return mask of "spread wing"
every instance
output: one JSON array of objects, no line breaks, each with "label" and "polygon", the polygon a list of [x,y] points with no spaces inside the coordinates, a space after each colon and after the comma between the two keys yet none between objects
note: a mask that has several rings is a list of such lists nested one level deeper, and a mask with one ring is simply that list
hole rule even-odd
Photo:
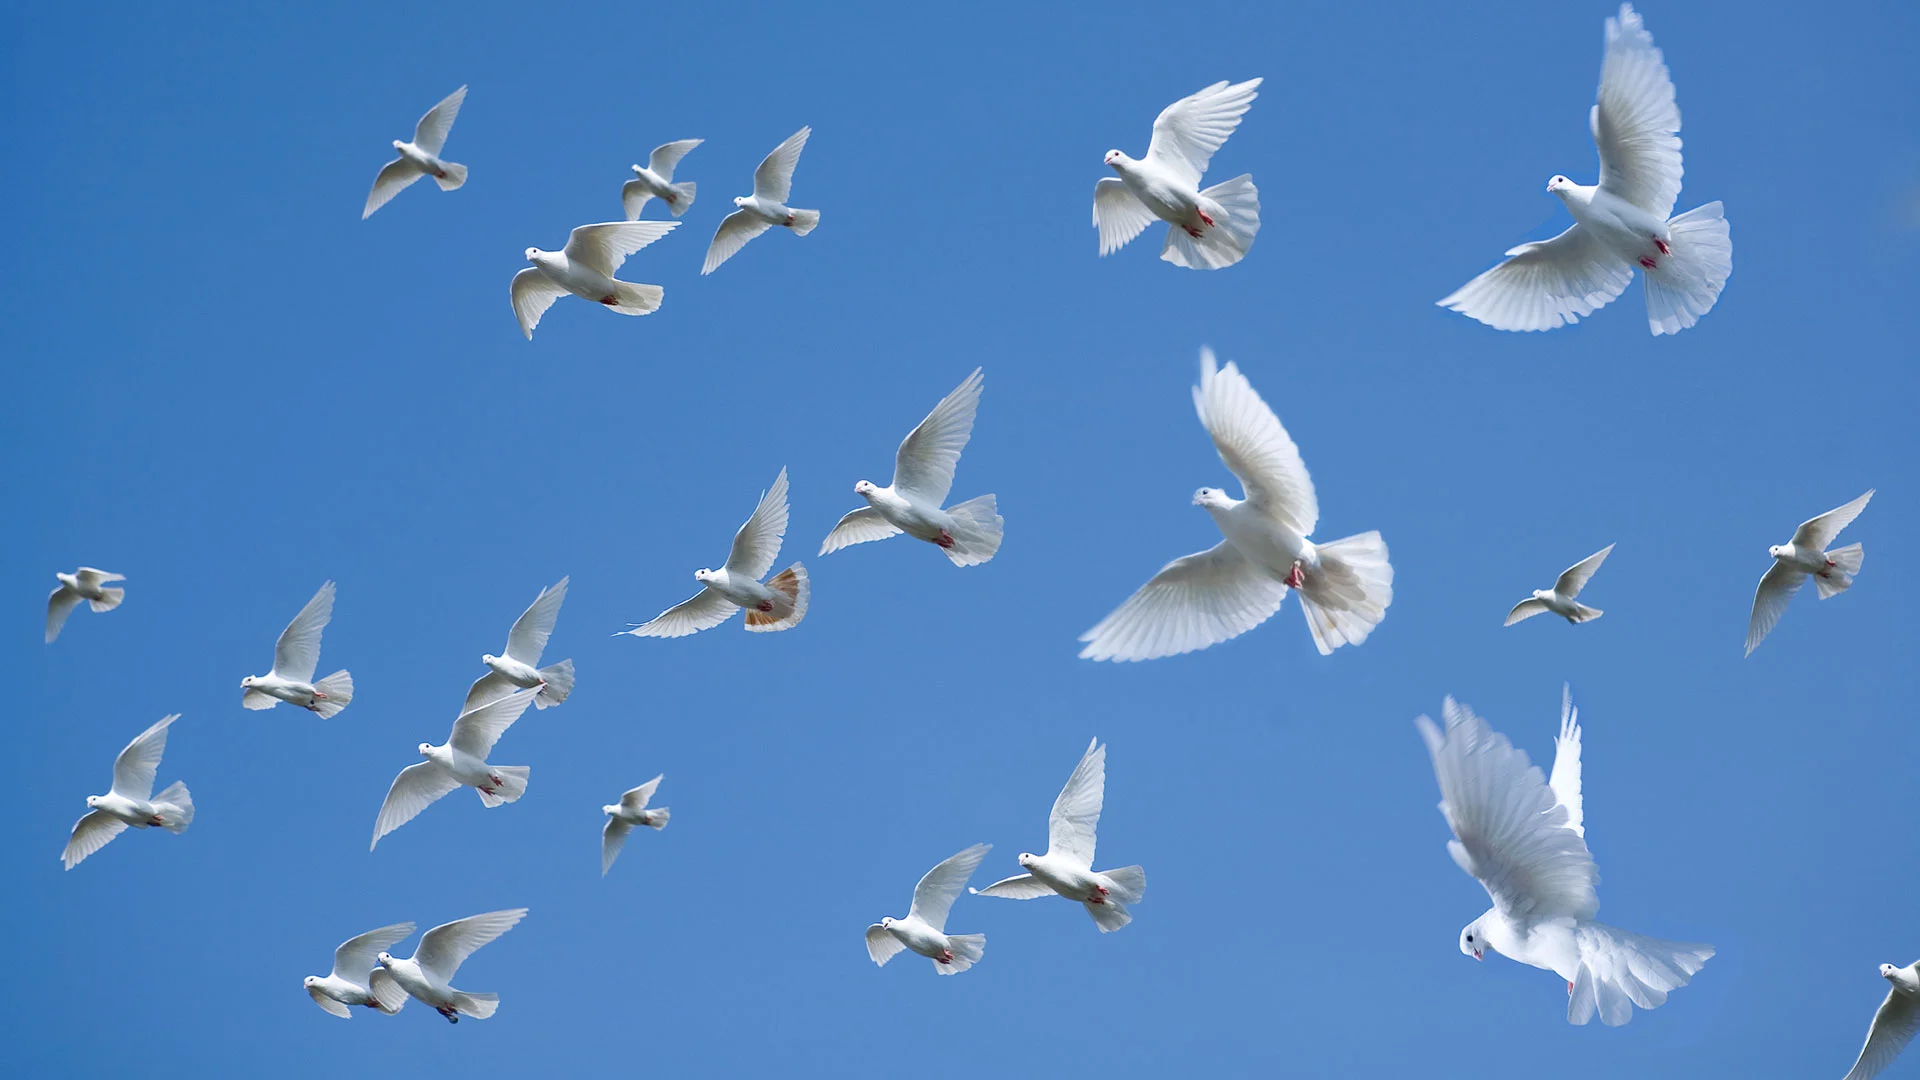
[{"label": "spread wing", "polygon": [[624,820],[609,816],[603,829],[602,862],[603,860],[603,878],[620,853],[632,830],[632,826]]},{"label": "spread wing", "polygon": [[332,975],[366,989],[369,974],[377,962],[377,955],[412,934],[417,926],[412,921],[383,927],[361,934],[342,943],[336,950]]},{"label": "spread wing", "polygon": [[1048,856],[1067,856],[1084,868],[1091,869],[1095,851],[1097,824],[1103,807],[1106,749],[1096,738],[1092,741],[1054,803],[1050,814]]},{"label": "spread wing", "polygon": [[648,169],[663,180],[671,181],[674,170],[681,159],[705,140],[699,139],[686,139],[660,145],[650,153]]},{"label": "spread wing", "polygon": [[1529,598],[1518,603],[1510,611],[1503,625],[1508,626],[1546,612],[1549,610],[1545,602],[1535,598]]},{"label": "spread wing", "polygon": [[1843,529],[1859,516],[1876,492],[1870,489],[1865,494],[1842,506],[1802,523],[1796,530],[1792,542],[1795,547],[1818,551],[1824,551]]},{"label": "spread wing", "polygon": [[401,770],[394,780],[377,816],[375,830],[369,850],[373,850],[381,838],[413,819],[429,805],[461,786],[451,773],[434,762],[423,761]]},{"label": "spread wing", "polygon": [[850,511],[840,520],[823,541],[819,554],[824,555],[848,546],[885,539],[901,533],[901,529],[890,522],[874,508],[870,506]]},{"label": "spread wing", "polygon": [[129,743],[117,756],[114,766],[113,793],[137,800],[150,799],[158,767],[164,754],[169,727],[181,714],[172,714],[161,719]]},{"label": "spread wing", "polygon": [[897,451],[893,487],[904,494],[911,494],[935,507],[943,505],[950,491],[957,463],[970,438],[983,386],[983,370],[977,367],[966,379],[940,401],[903,441]]},{"label": "spread wing", "polygon": [[1875,1014],[1865,1043],[1855,1064],[1842,1080],[1869,1080],[1890,1065],[1920,1030],[1920,999],[1892,988]]},{"label": "spread wing", "polygon": [[461,714],[453,724],[450,740],[451,746],[484,761],[499,738],[524,712],[538,695],[538,687],[518,691],[506,697]]},{"label": "spread wing", "polygon": [[492,670],[480,677],[471,685],[462,707],[462,713],[469,712],[495,701],[505,698],[519,689],[517,685]]},{"label": "spread wing", "polygon": [[1078,656],[1095,660],[1145,660],[1195,651],[1237,636],[1269,619],[1285,601],[1286,585],[1247,560],[1230,542],[1222,540],[1216,547],[1171,561],[1117,609],[1079,638],[1087,644]]},{"label": "spread wing", "polygon": [[1757,588],[1750,619],[1745,651],[1748,656],[1776,625],[1794,596],[1805,583],[1807,574],[1776,560],[1762,578]]},{"label": "spread wing", "polygon": [[750,517],[737,532],[733,540],[726,566],[729,575],[742,575],[756,582],[765,576],[778,556],[788,523],[787,474],[784,466],[772,486],[765,491]]},{"label": "spread wing", "polygon": [[1557,579],[1554,588],[1555,592],[1570,598],[1577,596],[1613,549],[1614,543],[1604,548],[1564,571]]},{"label": "spread wing", "polygon": [[1563,684],[1563,698],[1561,724],[1556,740],[1556,754],[1548,782],[1558,804],[1567,810],[1567,827],[1584,837],[1583,806],[1581,791],[1581,729],[1578,723],[1578,710],[1571,704],[1570,685]]},{"label": "spread wing", "polygon": [[128,827],[123,821],[101,810],[91,810],[75,823],[68,843],[62,853],[62,859],[65,869],[69,870],[116,837]]},{"label": "spread wing", "polygon": [[1265,516],[1305,538],[1316,527],[1318,510],[1314,487],[1298,450],[1278,418],[1232,361],[1218,370],[1211,348],[1202,348],[1200,384],[1192,391],[1198,417],[1211,437],[1222,460],[1242,483],[1249,502]]},{"label": "spread wing", "polygon": [[1041,882],[1030,874],[1023,873],[1000,880],[983,889],[969,890],[975,895],[1024,900],[1056,895],[1051,887]]},{"label": "spread wing", "polygon": [[306,989],[311,999],[326,1012],[341,1018],[352,1019],[352,1012],[349,1007],[327,995],[317,986],[310,986]]},{"label": "spread wing", "polygon": [[473,952],[496,939],[517,924],[527,914],[528,908],[519,908],[476,915],[433,928],[424,935],[414,958],[425,973],[443,983],[449,982],[462,964]]},{"label": "spread wing", "polygon": [[952,904],[965,887],[967,880],[992,846],[984,843],[974,845],[941,862],[928,872],[916,885],[908,919],[917,917],[937,931],[944,932],[945,923]]},{"label": "spread wing", "polygon": [[1262,79],[1254,79],[1231,85],[1222,80],[1168,106],[1156,119],[1146,160],[1167,170],[1187,184],[1196,188],[1213,155],[1236,128],[1255,98]]},{"label": "spread wing", "polygon": [[743,209],[738,209],[725,217],[717,229],[705,258],[701,273],[705,275],[710,273],[737,253],[746,243],[767,231],[772,226],[768,221]]},{"label": "spread wing", "polygon": [[569,261],[592,269],[610,278],[614,276],[628,256],[662,238],[679,225],[679,221],[624,221],[583,225],[573,229],[563,250]]},{"label": "spread wing", "polygon": [[76,577],[81,584],[90,587],[95,587],[107,583],[125,580],[125,576],[117,573],[112,573],[89,567],[78,567]]},{"label": "spread wing", "polygon": [[73,610],[82,600],[79,593],[62,584],[51,591],[49,595],[45,634],[45,641],[50,644],[57,638]]},{"label": "spread wing", "polygon": [[277,639],[272,674],[297,682],[310,682],[317,668],[322,634],[331,617],[335,596],[335,585],[327,580]]},{"label": "spread wing", "polygon": [[1489,269],[1437,303],[1502,331],[1543,331],[1579,321],[1618,297],[1632,279],[1632,269],[1589,231],[1576,224],[1552,239],[1522,244],[1507,251],[1507,260]]},{"label": "spread wing", "polygon": [[869,926],[865,933],[866,946],[870,957],[876,965],[883,966],[906,947],[884,927],[876,923]]},{"label": "spread wing", "polygon": [[553,586],[542,590],[535,600],[515,622],[511,628],[505,651],[509,658],[537,667],[556,622],[558,613],[565,599],[570,576],[563,578]]},{"label": "spread wing", "polygon": [[385,165],[377,175],[363,208],[363,221],[392,200],[397,194],[424,177],[426,173],[404,158],[398,158]]},{"label": "spread wing", "polygon": [[773,150],[756,169],[754,179],[754,195],[757,200],[784,203],[789,196],[793,173],[811,132],[810,126],[802,128]]},{"label": "spread wing", "polygon": [[1132,241],[1154,220],[1154,214],[1117,178],[1109,177],[1097,181],[1093,207],[1093,223],[1098,229],[1100,255],[1105,256]]},{"label": "spread wing", "polygon": [[733,615],[740,608],[715,590],[703,586],[700,592],[693,597],[664,611],[650,621],[623,632],[638,637],[650,637],[673,638],[685,636],[717,626]]},{"label": "spread wing", "polygon": [[1622,4],[1618,17],[1606,19],[1606,44],[1597,100],[1590,113],[1590,125],[1600,158],[1600,188],[1650,212],[1663,221],[1670,217],[1682,182],[1681,119],[1675,98],[1675,90],[1660,50],[1630,4]]},{"label": "spread wing", "polygon": [[567,291],[535,267],[530,266],[516,273],[511,282],[510,295],[511,303],[520,326],[529,340],[545,312],[558,299],[567,295]]},{"label": "spread wing", "polygon": [[621,805],[630,810],[640,810],[646,808],[663,778],[661,774],[643,784],[629,790],[621,796]]},{"label": "spread wing", "polygon": [[429,110],[417,123],[413,141],[417,147],[429,154],[438,156],[444,146],[447,137],[464,101],[468,87],[463,85]]}]

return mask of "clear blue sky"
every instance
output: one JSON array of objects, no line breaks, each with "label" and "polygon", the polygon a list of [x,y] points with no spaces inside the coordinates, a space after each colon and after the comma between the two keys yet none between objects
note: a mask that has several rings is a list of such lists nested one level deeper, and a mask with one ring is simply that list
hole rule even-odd
[{"label": "clear blue sky", "polygon": [[[1340,4],[1294,11],[1108,6],[1076,16],[1034,11],[472,5],[461,13],[48,4],[17,12],[4,45],[5,393],[0,645],[18,676],[0,746],[14,778],[0,860],[12,958],[0,992],[13,1075],[705,1075],[1242,1074],[1431,1076],[1839,1075],[1885,989],[1875,965],[1920,956],[1914,653],[1917,273],[1920,269],[1920,17],[1909,5],[1647,4],[1686,116],[1686,207],[1724,199],[1737,254],[1720,306],[1677,339],[1649,337],[1639,287],[1577,328],[1506,336],[1433,305],[1510,246],[1564,227],[1548,176],[1594,177],[1587,123],[1609,3],[1455,6],[1407,16]],[[1538,757],[1549,753],[1563,679],[1587,721],[1587,815],[1608,922],[1720,947],[1693,985],[1623,1029],[1569,1028],[1553,975],[1455,949],[1485,895],[1447,859],[1435,784],[1411,718],[1456,693]],[[1202,343],[1241,363],[1297,439],[1320,491],[1323,537],[1381,529],[1397,570],[1395,605],[1368,644],[1320,658],[1293,600],[1266,627],[1200,654],[1119,668],[1076,660],[1076,638],[1164,562],[1218,539],[1191,491],[1228,481],[1187,400]],[[1104,937],[1068,902],[961,899],[950,927],[989,934],[985,962],[952,980],[912,956],[876,971],[860,940],[934,862],[978,840],[996,843],[975,884],[1012,871],[1090,735],[1111,741],[1100,863],[1144,863],[1150,888],[1131,928]],[[1267,78],[1211,175],[1255,174],[1265,228],[1242,266],[1197,274],[1158,261],[1161,229],[1102,261],[1088,213],[1107,148],[1142,153],[1156,111],[1212,80]],[[492,812],[458,792],[367,852],[381,796],[420,739],[439,740],[514,615],[563,573],[574,581],[548,656],[577,660],[576,696],[510,730],[494,759],[534,767],[526,800]],[[998,493],[1008,540],[991,565],[962,571],[906,540],[813,557],[862,476],[885,481],[899,437],[976,364],[987,393],[954,493]],[[680,231],[629,261],[623,277],[666,286],[661,312],[628,320],[564,299],[527,343],[507,304],[522,250],[619,214],[619,184],[656,143],[691,137],[699,200]],[[532,915],[461,972],[462,985],[503,995],[497,1018],[450,1027],[424,1008],[337,1022],[300,990],[351,933],[525,904]],[[812,569],[812,611],[795,632],[650,642],[609,635],[685,597],[783,464],[794,483],[789,557]],[[68,874],[55,857],[122,744],[178,710],[160,781],[187,780],[200,811],[187,835],[127,834]],[[1751,660],[1740,649],[1766,546],[1871,486],[1881,494],[1847,535],[1869,551],[1859,586],[1823,604],[1808,590]],[[242,711],[238,680],[267,666],[275,634],[326,578],[340,583],[321,668],[350,667],[359,691],[339,718]],[[703,280],[704,245],[763,154],[811,123],[792,201],[825,211],[813,236],[768,235]],[[424,109],[464,82],[472,90],[447,147],[472,180],[452,195],[422,184],[358,221],[372,177]],[[1589,590],[1599,623],[1500,625],[1508,605],[1607,542],[1620,545]],[[598,877],[599,805],[659,771],[674,820]],[[128,574],[126,606],[40,642],[52,572],[85,563]]]}]

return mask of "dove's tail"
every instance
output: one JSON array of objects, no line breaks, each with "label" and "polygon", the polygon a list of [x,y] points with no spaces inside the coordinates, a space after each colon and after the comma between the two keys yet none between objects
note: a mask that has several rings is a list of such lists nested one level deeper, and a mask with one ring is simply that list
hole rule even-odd
[{"label": "dove's tail", "polygon": [[453,190],[463,186],[467,179],[468,169],[465,165],[453,163],[444,163],[446,176],[435,175],[434,179],[442,190]]},{"label": "dove's tail", "polygon": [[323,719],[330,718],[344,709],[352,700],[354,688],[350,673],[343,669],[313,684],[318,694],[325,694],[325,698],[316,697],[313,711]]},{"label": "dove's tail", "polygon": [[1161,256],[1163,260],[1192,269],[1220,269],[1241,261],[1247,254],[1260,227],[1258,193],[1250,174],[1244,174],[1200,192],[1202,209],[1207,210],[1215,221],[1196,238],[1177,225],[1171,227]]},{"label": "dove's tail", "polygon": [[984,954],[986,939],[984,933],[970,935],[951,935],[947,937],[948,946],[953,955],[952,961],[944,963],[934,961],[935,968],[942,975],[956,974],[966,970],[981,960]]},{"label": "dove's tail", "polygon": [[664,288],[658,285],[628,282],[615,280],[614,302],[604,306],[623,314],[637,316],[651,313],[660,307],[664,296]]},{"label": "dove's tail", "polygon": [[1131,922],[1132,918],[1124,903],[1110,897],[1099,903],[1084,902],[1083,906],[1103,934],[1118,930]]},{"label": "dove's tail", "polygon": [[1303,609],[1316,645],[1323,656],[1340,646],[1363,643],[1372,629],[1382,620],[1392,600],[1393,573],[1386,545],[1376,530],[1318,545],[1318,568],[1301,571],[1303,581],[1299,588]]},{"label": "dove's tail", "polygon": [[456,992],[452,993],[452,1004],[459,1013],[479,1019],[490,1018],[497,1010],[499,1002],[498,995],[491,993],[476,993]]},{"label": "dove's tail", "polygon": [[1107,881],[1112,899],[1128,904],[1140,902],[1144,895],[1145,883],[1144,868],[1138,865],[1133,865],[1099,872]]},{"label": "dove's tail", "polygon": [[1668,221],[1670,254],[1653,268],[1645,270],[1645,292],[1650,325],[1653,335],[1673,334],[1692,326],[1714,306],[1732,270],[1730,230],[1721,203],[1715,200]]},{"label": "dove's tail", "polygon": [[157,796],[153,801],[153,805],[161,820],[161,826],[176,834],[185,832],[193,820],[195,810],[190,793],[185,783],[176,781]]},{"label": "dove's tail", "polygon": [[476,789],[484,805],[489,808],[516,801],[523,796],[527,788],[530,774],[530,767],[522,766],[493,766],[492,773],[502,781],[493,794],[481,789]]},{"label": "dove's tail", "polygon": [[668,185],[674,194],[674,198],[668,201],[669,208],[673,216],[677,218],[683,215],[694,202],[696,193],[696,183],[691,181]]},{"label": "dove's tail", "polygon": [[1864,555],[1862,544],[1856,543],[1846,547],[1830,550],[1825,554],[1834,564],[1824,575],[1816,574],[1813,579],[1820,598],[1825,599],[1845,591],[1850,587],[1863,563]]},{"label": "dove's tail", "polygon": [[659,807],[650,809],[648,825],[657,831],[665,829],[670,819],[670,809],[666,807]]},{"label": "dove's tail", "polygon": [[101,590],[103,594],[101,599],[88,601],[93,612],[104,612],[120,606],[124,598],[124,588],[105,588]]},{"label": "dove's tail", "polygon": [[549,708],[564,702],[570,694],[574,684],[575,674],[572,660],[568,659],[538,670],[545,684],[532,703],[539,709]]},{"label": "dove's tail", "polygon": [[755,632],[772,632],[788,629],[799,624],[806,614],[809,598],[809,581],[806,568],[797,562],[765,583],[776,594],[771,612],[748,609],[745,616],[746,629]]},{"label": "dove's tail", "polygon": [[996,497],[990,493],[946,509],[953,526],[948,530],[953,543],[943,549],[953,563],[961,567],[983,564],[994,557],[1002,541],[1005,521],[997,512]]},{"label": "dove's tail", "polygon": [[810,210],[794,209],[790,211],[792,219],[791,229],[797,236],[805,236],[816,228],[819,223],[821,215],[819,210]]},{"label": "dove's tail", "polygon": [[408,996],[383,966],[373,970],[369,977],[369,988],[379,1009],[389,1015],[397,1014],[406,1003]]},{"label": "dove's tail", "polygon": [[1644,937],[1603,924],[1589,923],[1577,927],[1575,934],[1581,962],[1568,1002],[1568,1022],[1578,1025],[1587,1023],[1597,1011],[1604,1025],[1622,1026],[1632,1018],[1632,1005],[1649,1010],[1664,1003],[1669,992],[1685,985],[1716,951],[1712,945],[1674,942]]},{"label": "dove's tail", "polygon": [[1605,614],[1603,610],[1575,602],[1573,606],[1573,612],[1569,620],[1575,623],[1582,623],[1594,620]]}]

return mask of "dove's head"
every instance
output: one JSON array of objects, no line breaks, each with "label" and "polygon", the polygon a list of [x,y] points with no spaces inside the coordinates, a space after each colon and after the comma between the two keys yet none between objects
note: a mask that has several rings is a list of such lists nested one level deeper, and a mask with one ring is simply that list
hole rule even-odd
[{"label": "dove's head", "polygon": [[1770,545],[1768,549],[1770,557],[1778,558],[1787,552],[1787,547],[1782,545]]},{"label": "dove's head", "polygon": [[1035,857],[1032,853],[1022,852],[1016,857],[1019,865],[1026,867],[1030,866]]},{"label": "dove's head", "polygon": [[1111,149],[1105,154],[1104,163],[1110,167],[1118,169],[1121,163],[1128,160],[1128,155],[1117,149]]},{"label": "dove's head", "polygon": [[854,489],[856,493],[862,496],[869,496],[878,491],[878,486],[869,480],[862,479],[856,483]]},{"label": "dove's head", "polygon": [[309,975],[303,978],[303,986],[310,990],[321,980],[318,977]]},{"label": "dove's head", "polygon": [[1889,979],[1894,979],[1899,969],[1895,965],[1888,963],[1884,963],[1880,965],[1879,970],[1881,977]]},{"label": "dove's head", "polygon": [[602,808],[604,814],[611,816],[615,814],[619,808],[616,804],[604,804]]},{"label": "dove's head", "polygon": [[1233,500],[1223,490],[1209,487],[1202,487],[1196,491],[1192,501],[1194,505],[1210,509],[1231,507]]},{"label": "dove's head", "polygon": [[1459,946],[1463,954],[1470,956],[1476,960],[1483,960],[1484,955],[1490,948],[1486,941],[1479,919],[1461,930]]},{"label": "dove's head", "polygon": [[1555,174],[1547,183],[1547,192],[1560,195],[1576,186],[1569,178],[1563,175]]},{"label": "dove's head", "polygon": [[391,967],[394,958],[388,951],[381,951],[376,957],[376,961],[382,968]]},{"label": "dove's head", "polygon": [[481,658],[483,664],[486,665],[491,666],[498,658],[492,654],[483,654]]},{"label": "dove's head", "polygon": [[255,677],[251,676],[248,676],[243,678],[241,685],[243,689],[251,687],[255,681]]},{"label": "dove's head", "polygon": [[889,929],[898,921],[890,917],[883,917],[878,924],[882,929]]},{"label": "dove's head", "polygon": [[417,747],[419,754],[424,757],[430,757],[432,748],[431,744],[424,742],[420,742]]},{"label": "dove's head", "polygon": [[714,576],[714,571],[709,568],[702,568],[694,571],[694,576],[697,581],[704,583],[710,578]]},{"label": "dove's head", "polygon": [[748,200],[744,197],[734,197],[732,201],[737,208],[745,205]]},{"label": "dove's head", "polygon": [[543,252],[536,247],[529,247],[525,249],[525,258],[529,263],[537,262],[539,255]]},{"label": "dove's head", "polygon": [[401,149],[404,144],[403,141],[395,139],[391,141],[392,147],[397,151]]},{"label": "dove's head", "polygon": [[86,799],[86,804],[91,808],[97,807],[101,800],[100,796],[89,795]]}]

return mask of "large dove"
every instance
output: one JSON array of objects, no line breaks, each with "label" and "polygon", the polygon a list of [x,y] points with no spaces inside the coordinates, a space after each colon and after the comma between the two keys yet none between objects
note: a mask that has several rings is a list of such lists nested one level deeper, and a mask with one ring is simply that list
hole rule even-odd
[{"label": "large dove", "polygon": [[636,179],[628,181],[622,187],[622,201],[627,221],[637,220],[650,199],[657,197],[664,201],[675,218],[681,217],[694,202],[697,185],[692,181],[676,183],[672,179],[675,167],[685,155],[705,140],[687,139],[664,144],[653,149],[647,166],[632,165]]},{"label": "large dove", "polygon": [[784,467],[771,487],[765,491],[748,521],[737,531],[726,564],[719,569],[701,568],[693,576],[703,587],[695,596],[662,612],[652,620],[619,634],[670,638],[689,635],[724,623],[737,610],[746,609],[746,630],[770,633],[796,627],[806,614],[809,597],[808,573],[798,561],[764,583],[760,580],[770,570],[779,553],[788,522],[787,477]]},{"label": "large dove", "polygon": [[1551,780],[1473,711],[1449,698],[1444,703],[1445,732],[1424,715],[1415,720],[1431,756],[1442,797],[1439,807],[1455,834],[1447,849],[1457,864],[1484,886],[1494,905],[1460,932],[1459,948],[1478,961],[1491,950],[1528,965],[1556,972],[1567,982],[1569,1023],[1586,1024],[1596,1012],[1609,1027],[1630,1021],[1634,1005],[1650,1010],[1664,1003],[1669,992],[1686,984],[1715,952],[1711,945],[1672,942],[1645,937],[1595,921],[1599,874],[1585,842],[1580,767],[1581,732],[1569,696],[1563,693],[1562,721]]},{"label": "large dove", "polygon": [[1119,175],[1096,183],[1092,220],[1098,231],[1101,257],[1131,242],[1156,218],[1170,223],[1161,259],[1191,269],[1221,269],[1244,259],[1260,227],[1258,193],[1249,173],[1202,190],[1197,187],[1213,155],[1236,128],[1257,95],[1260,78],[1234,84],[1222,80],[1168,106],[1154,121],[1152,138],[1145,159],[1134,159],[1117,149],[1107,151],[1104,162]]},{"label": "large dove", "polygon": [[491,1017],[498,1008],[498,995],[490,993],[470,993],[451,988],[450,981],[471,954],[511,929],[528,913],[526,907],[485,913],[437,926],[425,933],[413,957],[401,960],[382,950],[376,960],[405,993],[433,1007],[450,1022],[457,1023],[461,1014],[482,1019]]},{"label": "large dove", "polygon": [[1145,878],[1143,867],[1136,865],[1105,871],[1092,870],[1098,821],[1103,807],[1106,748],[1095,738],[1053,804],[1049,822],[1049,846],[1044,856],[1021,852],[1017,861],[1026,871],[971,892],[981,895],[1023,900],[1055,895],[1081,902],[1102,933],[1117,930],[1132,921],[1126,905],[1138,902],[1144,894]]},{"label": "large dove", "polygon": [[472,684],[462,710],[466,713],[510,694],[516,689],[539,688],[539,693],[534,700],[535,708],[545,709],[565,702],[574,684],[574,668],[571,658],[543,668],[539,664],[565,598],[570,578],[564,576],[557,584],[542,591],[512,626],[503,655],[483,654],[481,660],[491,670]]},{"label": "large dove", "polygon": [[1288,432],[1232,361],[1218,369],[1211,349],[1202,349],[1200,385],[1193,390],[1194,405],[1223,462],[1240,481],[1247,497],[1236,500],[1219,488],[1200,487],[1192,503],[1206,509],[1225,538],[1213,548],[1171,561],[1124,603],[1079,639],[1087,644],[1079,655],[1087,659],[1137,661],[1184,653],[1225,641],[1260,625],[1279,609],[1289,587],[1298,591],[1315,645],[1323,656],[1340,646],[1363,643],[1391,605],[1393,573],[1386,545],[1376,531],[1318,544],[1307,539],[1317,525],[1318,507],[1313,483]]},{"label": "large dove", "polygon": [[516,273],[511,282],[510,301],[524,334],[529,340],[545,312],[557,299],[570,293],[624,315],[643,316],[660,308],[665,290],[659,285],[627,282],[613,278],[628,257],[658,240],[678,226],[680,222],[632,221],[583,225],[573,229],[563,250],[555,252],[532,247],[525,249],[525,257],[532,265]]},{"label": "large dove", "polygon": [[753,195],[733,199],[737,209],[725,217],[717,229],[705,258],[701,273],[708,275],[733,256],[748,242],[775,226],[788,228],[797,236],[805,236],[818,226],[821,211],[789,208],[785,203],[790,194],[793,173],[811,132],[811,127],[803,127],[773,150],[755,170]]},{"label": "large dove", "polygon": [[903,918],[886,917],[866,930],[865,939],[870,958],[881,967],[905,948],[929,958],[940,975],[951,975],[968,969],[983,957],[986,939],[984,934],[949,935],[943,930],[951,907],[991,845],[982,843],[967,848],[935,866],[917,883],[908,915]]},{"label": "large dove", "polygon": [[[405,993],[392,984],[390,974],[378,964],[377,955],[412,934],[417,925],[412,921],[383,927],[361,934],[344,942],[336,949],[333,967],[328,976],[305,976],[303,985],[315,1003],[325,1011],[340,1018],[352,1018],[352,1006],[372,1007],[390,1015],[398,1012],[406,999]],[[383,996],[377,992],[370,976],[392,988]]]},{"label": "large dove", "polygon": [[393,141],[392,145],[400,157],[381,168],[363,208],[363,221],[397,194],[425,176],[432,175],[442,190],[458,189],[467,181],[467,166],[441,160],[439,156],[467,93],[467,87],[463,85],[428,111],[418,122],[411,142]]},{"label": "large dove", "polygon": [[1861,513],[1876,492],[1871,489],[1855,500],[1800,524],[1788,544],[1770,546],[1767,551],[1774,560],[1757,587],[1744,648],[1749,656],[1776,625],[1790,602],[1811,575],[1821,600],[1848,590],[1864,563],[1863,545],[1856,543],[1830,550],[1826,547]]},{"label": "large dove", "polygon": [[520,717],[539,693],[534,689],[520,690],[457,717],[446,745],[418,744],[418,752],[425,760],[399,771],[377,816],[370,852],[381,838],[411,820],[432,803],[461,786],[473,786],[487,809],[516,801],[525,793],[530,773],[530,767],[491,765],[486,758],[504,731]]},{"label": "large dove", "polygon": [[1630,4],[1622,4],[1618,17],[1605,20],[1606,46],[1597,101],[1590,113],[1590,128],[1600,156],[1598,185],[1580,185],[1560,174],[1547,181],[1548,192],[1561,198],[1576,223],[1551,240],[1525,243],[1506,252],[1508,258],[1437,303],[1500,330],[1540,332],[1575,322],[1616,299],[1632,280],[1635,265],[1643,271],[1649,323],[1653,335],[1672,334],[1695,324],[1716,302],[1732,270],[1730,228],[1718,200],[1671,218],[1682,179],[1680,116],[1671,79],[1661,53]]},{"label": "large dove", "polygon": [[330,620],[335,597],[335,583],[327,580],[280,635],[276,643],[273,667],[267,675],[243,677],[243,707],[252,710],[271,709],[281,700],[312,711],[324,719],[336,715],[351,702],[354,688],[349,672],[343,669],[314,682],[323,632]]},{"label": "large dove", "polygon": [[104,587],[106,582],[126,580],[123,575],[83,566],[74,573],[57,572],[56,577],[60,584],[49,595],[45,634],[45,641],[50,644],[56,640],[72,612],[82,601],[86,601],[94,612],[103,612],[118,607],[124,599],[124,588]]},{"label": "large dove", "polygon": [[1865,1042],[1855,1063],[1842,1080],[1870,1080],[1890,1065],[1920,1031],[1920,960],[1904,967],[1882,963],[1879,969],[1880,975],[1891,983],[1886,997],[1876,1012]]},{"label": "large dove", "polygon": [[666,828],[671,816],[669,807],[649,808],[648,804],[664,778],[663,774],[625,792],[618,803],[603,805],[602,810],[609,817],[603,829],[603,878],[621,851],[632,829],[636,826],[647,826],[657,831]]},{"label": "large dove", "polygon": [[151,794],[155,777],[165,749],[169,725],[180,717],[174,713],[157,722],[128,744],[115,759],[113,782],[108,794],[87,796],[89,811],[76,822],[61,858],[68,871],[130,827],[140,828],[161,827],[175,834],[184,833],[194,818],[194,806],[186,784],[177,781],[155,797]]},{"label": "large dove", "polygon": [[1534,590],[1530,599],[1519,602],[1510,611],[1503,625],[1509,626],[1537,615],[1550,612],[1576,624],[1596,619],[1605,614],[1602,610],[1578,603],[1576,598],[1616,545],[1610,544],[1605,548],[1591,555],[1561,573],[1551,590]]},{"label": "large dove", "polygon": [[822,542],[821,556],[851,545],[889,538],[903,532],[939,546],[954,565],[964,567],[989,562],[1002,542],[1005,521],[998,513],[994,494],[983,495],[951,507],[942,508],[951,488],[957,463],[970,438],[983,386],[982,369],[977,368],[918,424],[898,446],[893,483],[883,488],[863,478],[853,488],[870,505],[845,514]]}]

